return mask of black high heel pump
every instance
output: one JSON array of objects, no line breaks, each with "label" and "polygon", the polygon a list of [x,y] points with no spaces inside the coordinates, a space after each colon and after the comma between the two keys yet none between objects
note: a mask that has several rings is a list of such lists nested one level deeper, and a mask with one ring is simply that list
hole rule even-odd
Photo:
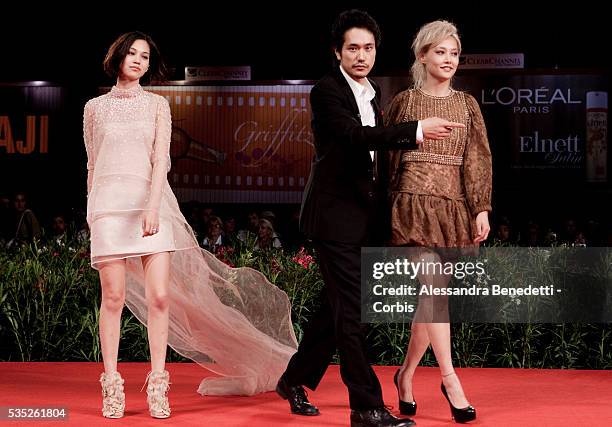
[{"label": "black high heel pump", "polygon": [[394,375],[394,383],[396,387],[398,392],[399,408],[401,415],[413,416],[416,414],[417,406],[416,399],[411,402],[406,402],[402,400],[399,396],[400,391],[399,390],[398,378],[400,370],[399,368]]},{"label": "black high heel pump", "polygon": [[476,412],[474,407],[470,405],[464,408],[457,408],[452,405],[449,398],[445,387],[443,383],[441,383],[441,390],[449,405],[453,419],[459,423],[465,423],[476,419]]}]

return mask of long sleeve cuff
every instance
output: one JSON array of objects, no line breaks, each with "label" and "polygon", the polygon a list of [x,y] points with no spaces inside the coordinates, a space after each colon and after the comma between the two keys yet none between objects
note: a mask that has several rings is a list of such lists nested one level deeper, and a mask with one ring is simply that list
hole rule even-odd
[{"label": "long sleeve cuff", "polygon": [[423,142],[424,138],[423,133],[421,122],[421,120],[419,120],[417,126],[416,137],[416,141],[419,143]]},{"label": "long sleeve cuff", "polygon": [[472,214],[475,216],[479,214],[481,212],[486,211],[491,212],[492,210],[492,205],[489,203],[482,203],[482,202],[472,207]]}]

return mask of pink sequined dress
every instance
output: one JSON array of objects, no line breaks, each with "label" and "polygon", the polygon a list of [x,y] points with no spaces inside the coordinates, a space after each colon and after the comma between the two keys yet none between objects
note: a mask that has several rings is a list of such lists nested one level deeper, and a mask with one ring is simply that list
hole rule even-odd
[{"label": "pink sequined dress", "polygon": [[[274,389],[297,345],[291,321],[291,308],[287,295],[257,271],[249,268],[230,268],[199,246],[191,228],[180,211],[177,201],[167,181],[167,174],[170,169],[171,112],[166,98],[146,91],[139,85],[129,89],[112,88],[110,92],[89,101],[84,109],[84,138],[87,152],[88,186],[87,220],[91,231],[91,259],[93,268],[98,269],[105,260],[126,259],[126,304],[138,319],[146,325],[147,315],[143,268],[140,256],[171,251],[169,344],[179,353],[197,362],[218,375],[205,378],[200,385],[198,392],[210,395],[249,395]],[[158,209],[160,221],[159,232],[152,236],[142,237],[142,213],[148,209]]]}]

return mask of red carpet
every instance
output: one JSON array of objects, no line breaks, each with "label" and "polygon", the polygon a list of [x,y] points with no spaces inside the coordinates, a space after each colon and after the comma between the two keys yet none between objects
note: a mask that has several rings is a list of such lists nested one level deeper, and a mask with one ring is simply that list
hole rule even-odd
[{"label": "red carpet", "polygon": [[[167,367],[171,375],[170,401],[173,413],[171,419],[155,421],[149,417],[146,404],[146,392],[139,393],[149,366],[143,363],[123,363],[119,368],[126,381],[126,416],[120,420],[106,420],[100,414],[101,397],[98,380],[103,364],[89,363],[0,363],[0,406],[66,406],[69,410],[69,422],[11,422],[0,419],[0,425],[77,425],[81,426],[110,425],[142,426],[156,424],[179,426],[349,426],[348,394],[340,379],[338,366],[330,367],[318,390],[309,394],[313,402],[319,406],[322,414],[318,417],[302,417],[289,414],[287,403],[271,393],[250,397],[202,397],[195,392],[205,370],[194,364],[171,364]],[[457,369],[470,402],[477,408],[478,418],[472,425],[489,426],[612,426],[612,371],[558,370],[535,370],[472,368]],[[439,372],[437,368],[418,368],[415,378],[414,389],[419,411],[414,418],[418,426],[432,426],[455,425],[450,418],[450,411],[439,389]],[[394,367],[375,367],[382,384],[386,403],[397,408],[397,400],[392,380]]]}]

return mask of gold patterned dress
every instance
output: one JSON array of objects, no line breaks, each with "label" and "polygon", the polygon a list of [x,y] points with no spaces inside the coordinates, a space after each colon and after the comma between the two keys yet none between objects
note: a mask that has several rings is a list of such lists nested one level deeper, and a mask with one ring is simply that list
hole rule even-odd
[{"label": "gold patterned dress", "polygon": [[385,119],[387,125],[413,120],[419,120],[434,116],[465,124],[466,129],[453,129],[449,138],[437,141],[425,139],[417,150],[390,152],[390,196],[392,229],[391,244],[395,246],[472,247],[475,234],[475,217],[480,211],[491,211],[492,168],[490,151],[484,121],[479,107],[475,99],[467,93],[453,90],[447,97],[431,96],[418,89],[411,89],[400,93],[393,99]]}]

